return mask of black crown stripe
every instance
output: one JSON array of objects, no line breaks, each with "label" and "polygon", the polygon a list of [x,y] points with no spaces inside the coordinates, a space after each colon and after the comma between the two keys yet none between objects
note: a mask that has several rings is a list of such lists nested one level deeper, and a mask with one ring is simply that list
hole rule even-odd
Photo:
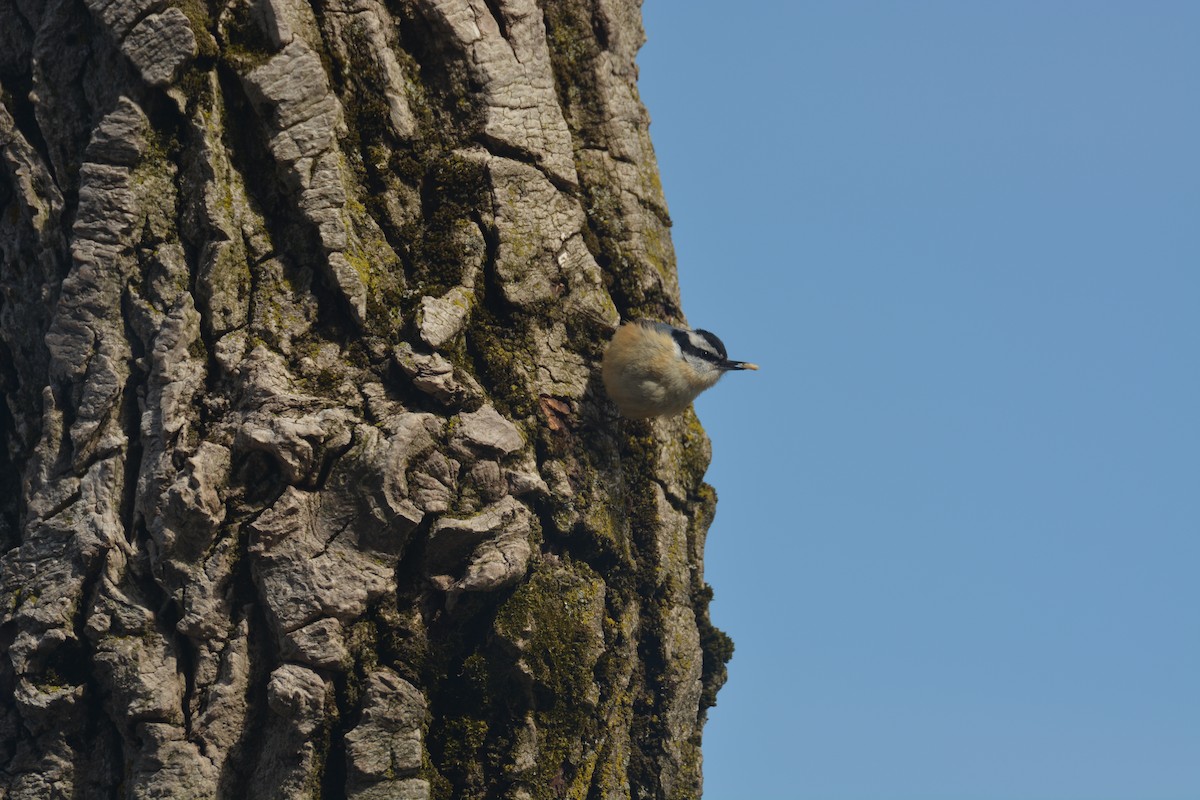
[{"label": "black crown stripe", "polygon": [[697,330],[693,332],[704,337],[709,343],[714,345],[717,352],[697,347],[692,341],[687,331],[675,330],[671,334],[683,352],[714,364],[724,364],[727,359],[723,345],[714,335],[705,331]]}]

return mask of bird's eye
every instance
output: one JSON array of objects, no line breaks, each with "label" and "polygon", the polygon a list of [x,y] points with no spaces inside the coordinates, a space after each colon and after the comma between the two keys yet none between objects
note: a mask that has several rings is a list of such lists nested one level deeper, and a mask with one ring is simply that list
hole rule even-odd
[{"label": "bird's eye", "polygon": [[722,341],[714,334],[709,331],[697,328],[694,332],[700,340],[702,339],[708,350],[719,356],[722,360],[727,358],[727,351]]}]

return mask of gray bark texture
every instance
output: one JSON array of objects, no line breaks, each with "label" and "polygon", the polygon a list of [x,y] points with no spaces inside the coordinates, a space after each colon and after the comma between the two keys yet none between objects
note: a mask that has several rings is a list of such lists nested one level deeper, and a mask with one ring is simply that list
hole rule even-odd
[{"label": "gray bark texture", "polygon": [[701,794],[700,729],[724,676],[730,641],[710,624],[702,552],[716,497],[702,479],[711,451],[693,414],[641,424],[617,419],[596,378],[602,349],[620,317],[682,319],[667,214],[636,83],[635,55],[643,40],[639,0],[0,0],[0,629],[0,798],[390,798],[395,800],[696,798]]}]

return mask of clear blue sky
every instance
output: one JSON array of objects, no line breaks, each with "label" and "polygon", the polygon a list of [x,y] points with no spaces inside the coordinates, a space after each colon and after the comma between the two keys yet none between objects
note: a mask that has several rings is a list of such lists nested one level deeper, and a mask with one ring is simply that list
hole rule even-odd
[{"label": "clear blue sky", "polygon": [[707,548],[707,577],[715,588],[714,618],[737,642],[729,678],[705,732],[706,800],[1191,800],[1200,799],[1200,2],[755,2],[646,0],[640,83],[672,216],[685,308],[692,323],[721,334],[733,358],[759,362],[762,372],[731,375],[697,403],[716,453],[709,475],[721,498]]}]

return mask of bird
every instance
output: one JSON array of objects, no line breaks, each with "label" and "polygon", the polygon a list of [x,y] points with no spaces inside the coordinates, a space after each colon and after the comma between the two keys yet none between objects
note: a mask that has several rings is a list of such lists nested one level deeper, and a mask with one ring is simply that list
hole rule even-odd
[{"label": "bird", "polygon": [[624,417],[639,419],[675,415],[683,412],[700,393],[714,385],[727,371],[758,370],[756,364],[729,359],[724,344],[714,333],[701,329],[691,330],[656,321],[634,320],[621,325],[606,348],[602,361],[602,378],[606,391]]}]

